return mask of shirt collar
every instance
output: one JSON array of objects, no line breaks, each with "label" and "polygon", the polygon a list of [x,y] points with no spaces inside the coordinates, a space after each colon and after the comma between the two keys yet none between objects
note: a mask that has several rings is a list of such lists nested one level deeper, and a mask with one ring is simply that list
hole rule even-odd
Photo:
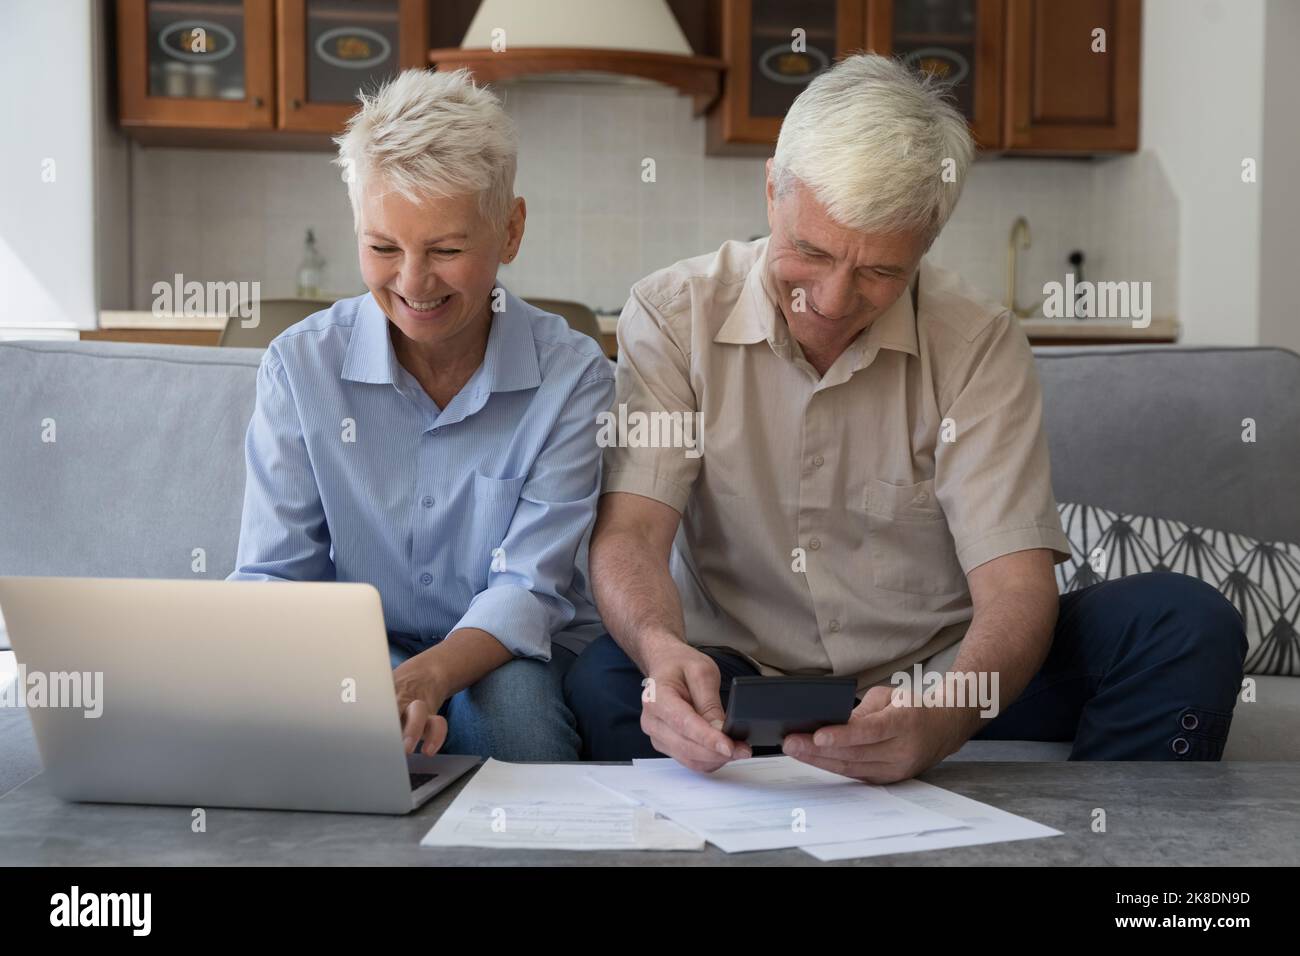
[{"label": "shirt collar", "polygon": [[[505,310],[493,314],[483,364],[471,379],[479,393],[513,391],[537,387],[541,380],[531,319],[532,308],[498,284],[504,295]],[[345,380],[368,383],[397,385],[404,379],[389,335],[389,320],[371,294],[367,293],[360,303],[343,364],[342,376]]]},{"label": "shirt collar", "polygon": [[357,382],[395,385],[399,381],[398,366],[389,335],[389,321],[371,294],[367,293],[360,300],[346,352],[342,372],[342,379]]},{"label": "shirt collar", "polygon": [[[780,316],[777,294],[771,285],[767,270],[768,239],[759,240],[761,249],[746,278],[740,295],[713,341],[722,344],[754,344],[765,340],[775,348],[784,346],[789,336],[786,324]],[[919,287],[926,285],[923,275],[931,269],[924,259],[907,291],[884,313],[871,323],[859,338],[859,344],[873,356],[881,348],[895,349],[915,356],[919,353],[913,297],[919,295]]]},{"label": "shirt collar", "polygon": [[759,253],[748,273],[736,302],[714,339],[714,343],[747,345],[765,341],[775,344],[777,340],[777,298],[770,288],[767,273],[767,258],[768,238],[758,240]]}]

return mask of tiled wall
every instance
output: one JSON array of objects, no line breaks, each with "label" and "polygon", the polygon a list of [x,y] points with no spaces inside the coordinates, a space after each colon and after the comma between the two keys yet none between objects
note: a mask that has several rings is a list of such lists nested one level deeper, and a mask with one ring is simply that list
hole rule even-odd
[{"label": "tiled wall", "polygon": [[1005,301],[1008,240],[1015,218],[1023,215],[1029,223],[1031,245],[1019,254],[1017,301],[1022,308],[1041,301],[1043,282],[1065,280],[1070,252],[1084,252],[1083,274],[1085,279],[1151,281],[1154,317],[1177,316],[1178,204],[1154,154],[1138,154],[1097,160],[1000,158],[975,162],[956,211],[930,252],[931,259],[957,271],[1000,301]]},{"label": "tiled wall", "polygon": [[[690,101],[660,87],[552,82],[516,84],[505,89],[506,106],[519,123],[521,144],[517,191],[528,201],[528,221],[522,254],[500,277],[518,294],[575,299],[607,312],[620,309],[632,281],[673,261],[714,249],[727,238],[747,238],[766,233],[762,159],[705,157],[704,121],[692,117]],[[149,308],[153,281],[169,281],[175,271],[200,281],[260,280],[264,297],[293,295],[305,229],[312,227],[328,263],[324,287],[338,294],[362,290],[345,187],[324,153],[283,153],[133,148],[133,301],[120,307]],[[1156,315],[1176,315],[1177,206],[1155,158],[1142,155],[1101,160],[990,160],[976,163],[955,216],[930,253],[937,262],[956,268],[999,300],[1003,295],[1007,236],[1017,214],[1029,219],[1033,246],[1022,255],[1020,301],[1028,302],[1048,279],[1063,279],[1069,251],[1083,249],[1088,278],[1152,280]],[[642,182],[642,160],[655,159],[655,182]]]}]

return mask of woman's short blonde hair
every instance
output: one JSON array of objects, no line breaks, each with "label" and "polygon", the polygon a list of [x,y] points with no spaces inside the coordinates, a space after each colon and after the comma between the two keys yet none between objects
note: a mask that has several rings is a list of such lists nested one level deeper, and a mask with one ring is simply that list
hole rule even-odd
[{"label": "woman's short blonde hair", "polygon": [[929,244],[939,233],[956,205],[974,149],[965,118],[950,104],[944,87],[927,74],[919,74],[895,59],[868,54],[851,55],[813,80],[794,102],[782,124],[771,170],[778,196],[787,193],[795,180],[808,187],[836,221],[852,230],[885,232],[914,231],[921,233]]},{"label": "woman's short blonde hair", "polygon": [[342,168],[355,218],[359,219],[360,194],[363,184],[375,177],[410,200],[477,194],[483,218],[499,227],[506,223],[512,205],[517,158],[517,138],[514,124],[493,92],[475,85],[468,71],[442,72],[408,68],[372,94],[360,94],[361,109],[349,119],[345,133],[334,140],[339,150],[334,162]]}]

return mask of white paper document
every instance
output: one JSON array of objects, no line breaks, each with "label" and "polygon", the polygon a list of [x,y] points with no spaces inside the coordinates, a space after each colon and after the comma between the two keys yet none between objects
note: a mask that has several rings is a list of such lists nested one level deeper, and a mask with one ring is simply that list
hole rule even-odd
[{"label": "white paper document", "polygon": [[660,850],[702,850],[702,838],[589,780],[590,766],[563,764],[511,764],[490,759],[481,766],[421,842],[421,847],[462,846],[493,848],[528,848],[582,850],[635,849]]},{"label": "white paper document", "polygon": [[638,761],[631,767],[589,767],[591,779],[672,819],[727,852],[803,847],[824,843],[838,843],[962,826],[961,821],[892,794],[887,788],[864,784],[782,756],[737,761],[707,775],[694,772],[672,761]]},{"label": "white paper document", "polygon": [[909,780],[888,786],[891,792],[919,806],[961,820],[960,828],[928,831],[914,834],[803,847],[806,852],[823,861],[830,861],[1018,840],[1061,835],[1060,831],[918,780]]}]

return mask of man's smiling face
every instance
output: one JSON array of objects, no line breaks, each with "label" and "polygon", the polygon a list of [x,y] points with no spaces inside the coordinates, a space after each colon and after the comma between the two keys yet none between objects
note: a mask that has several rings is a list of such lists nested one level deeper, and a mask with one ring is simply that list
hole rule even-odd
[{"label": "man's smiling face", "polygon": [[811,189],[796,181],[785,195],[775,195],[769,160],[768,215],[771,232],[768,248],[768,273],[789,329],[811,363],[823,373],[855,338],[906,291],[926,249],[925,238],[918,232],[866,233],[847,228],[833,220]]}]

